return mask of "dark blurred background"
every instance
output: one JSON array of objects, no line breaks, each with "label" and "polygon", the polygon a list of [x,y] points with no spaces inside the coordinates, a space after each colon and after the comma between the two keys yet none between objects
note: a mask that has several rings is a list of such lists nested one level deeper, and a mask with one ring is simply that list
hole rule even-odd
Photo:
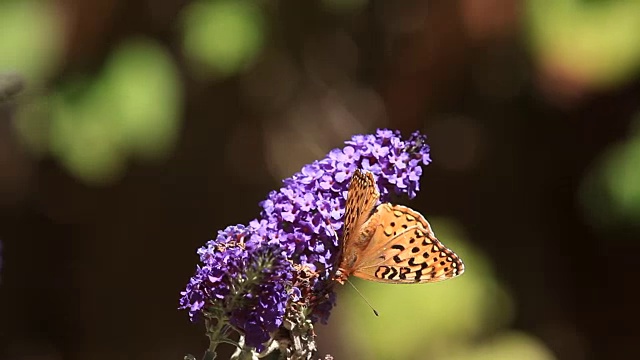
[{"label": "dark blurred background", "polygon": [[464,258],[468,270],[461,278],[435,285],[399,286],[355,282],[382,315],[377,319],[350,287],[343,287],[329,325],[317,327],[320,355],[331,353],[338,359],[632,359],[640,340],[635,249],[640,227],[640,0],[462,0],[396,1],[358,0],[165,0],[1,0],[0,15],[0,359],[180,359],[188,352],[200,357],[207,345],[202,323],[190,324],[186,312],[177,310],[179,294],[196,268],[196,249],[227,225],[248,222],[259,214],[258,202],[305,164],[320,158],[352,135],[386,127],[409,133],[419,129],[429,136],[434,162],[425,170],[419,197],[405,203],[427,215],[440,239]]}]

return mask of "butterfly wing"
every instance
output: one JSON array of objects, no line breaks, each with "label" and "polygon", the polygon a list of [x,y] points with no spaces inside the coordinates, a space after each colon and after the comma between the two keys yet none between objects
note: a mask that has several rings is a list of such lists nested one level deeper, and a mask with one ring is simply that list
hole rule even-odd
[{"label": "butterfly wing", "polygon": [[351,268],[347,263],[354,262],[349,260],[357,258],[357,254],[369,242],[371,233],[368,240],[362,230],[369,219],[379,199],[379,194],[373,174],[369,172],[356,169],[350,183],[347,195],[345,209],[342,239],[339,252],[337,259],[339,263],[338,278],[345,279],[349,275]]},{"label": "butterfly wing", "polygon": [[379,198],[379,193],[372,173],[368,172],[364,172],[357,169],[352,178],[349,187],[347,195],[344,218],[344,230],[342,238],[342,243],[343,249],[349,247],[355,240],[358,236],[359,230],[370,216]]},{"label": "butterfly wing", "polygon": [[461,275],[464,271],[464,264],[454,252],[443,245],[435,236],[430,225],[422,215],[412,209],[398,205],[392,205],[387,203],[378,206],[370,221],[376,224],[375,229],[367,247],[360,253],[357,261],[353,266],[353,275],[371,281],[390,283],[428,283],[441,281]]}]

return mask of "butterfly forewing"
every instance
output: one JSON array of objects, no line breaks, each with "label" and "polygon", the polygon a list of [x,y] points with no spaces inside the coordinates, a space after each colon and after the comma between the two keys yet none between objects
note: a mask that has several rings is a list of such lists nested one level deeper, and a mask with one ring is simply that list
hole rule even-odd
[{"label": "butterfly forewing", "polygon": [[368,172],[361,172],[358,168],[351,179],[348,190],[345,208],[344,218],[343,232],[336,264],[337,278],[340,283],[350,275],[345,271],[350,265],[357,258],[357,254],[369,239],[363,239],[362,235],[365,222],[369,219],[379,198],[379,193],[372,173]]},{"label": "butterfly forewing", "polygon": [[368,245],[359,255],[358,260],[354,265],[353,275],[364,279],[381,282],[398,283],[424,283],[441,281],[460,275],[464,272],[464,265],[457,255],[452,251],[444,246],[435,236],[428,222],[421,214],[407,207],[388,204],[380,204],[371,218],[376,218],[376,228]]},{"label": "butterfly forewing", "polygon": [[356,241],[360,234],[360,230],[371,214],[379,198],[379,193],[374,179],[372,173],[356,170],[349,185],[344,216],[344,231],[342,237],[343,240],[341,245],[345,251]]}]

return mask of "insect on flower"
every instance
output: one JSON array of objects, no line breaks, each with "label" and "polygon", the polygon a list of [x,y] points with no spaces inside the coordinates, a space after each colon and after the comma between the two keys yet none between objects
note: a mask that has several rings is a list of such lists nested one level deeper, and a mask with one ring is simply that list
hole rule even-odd
[{"label": "insect on flower", "polygon": [[398,131],[381,129],[374,134],[353,136],[342,149],[334,149],[324,158],[306,165],[299,172],[284,180],[280,190],[270,192],[265,200],[260,203],[262,209],[258,218],[245,225],[229,226],[199,250],[200,264],[181,295],[180,308],[188,310],[191,319],[204,318],[213,351],[219,342],[233,343],[228,336],[232,331],[239,333],[242,341],[235,344],[239,348],[270,352],[279,341],[275,334],[289,333],[295,346],[290,348],[280,342],[280,351],[312,355],[315,351],[313,323],[327,321],[336,298],[332,284],[343,281],[350,275],[376,281],[396,283],[434,282],[462,274],[464,268],[459,258],[436,239],[427,221],[418,213],[405,207],[386,203],[378,205],[379,201],[389,201],[392,195],[416,196],[423,167],[431,162],[425,136],[416,132],[404,140]]},{"label": "insect on flower", "polygon": [[376,206],[379,196],[372,173],[356,170],[349,188],[344,219],[344,232],[342,237],[340,262],[335,277],[336,281],[343,284],[350,275],[373,281],[387,283],[427,283],[441,281],[461,275],[464,271],[464,265],[458,256],[439,241],[425,218],[417,212],[407,207],[386,203]]}]

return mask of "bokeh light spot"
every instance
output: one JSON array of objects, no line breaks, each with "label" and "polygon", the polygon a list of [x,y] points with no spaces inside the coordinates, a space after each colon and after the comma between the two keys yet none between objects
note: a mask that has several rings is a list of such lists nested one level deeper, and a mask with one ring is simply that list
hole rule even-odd
[{"label": "bokeh light spot", "polygon": [[262,49],[266,28],[261,10],[250,2],[244,1],[232,1],[224,0],[210,2],[200,1],[192,3],[183,13],[184,33],[184,50],[188,58],[194,62],[192,70],[200,73],[221,76],[234,75],[250,63]]}]

